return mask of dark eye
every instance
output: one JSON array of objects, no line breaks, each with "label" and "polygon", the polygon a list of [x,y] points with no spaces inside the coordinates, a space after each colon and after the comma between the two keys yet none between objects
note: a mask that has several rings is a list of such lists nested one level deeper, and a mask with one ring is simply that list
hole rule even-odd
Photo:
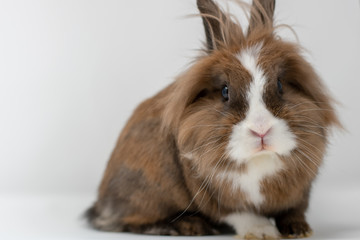
[{"label": "dark eye", "polygon": [[222,96],[225,101],[228,101],[229,99],[228,87],[226,86],[225,85],[222,89]]},{"label": "dark eye", "polygon": [[278,92],[281,94],[283,94],[283,87],[281,82],[280,79],[278,79],[277,84]]}]

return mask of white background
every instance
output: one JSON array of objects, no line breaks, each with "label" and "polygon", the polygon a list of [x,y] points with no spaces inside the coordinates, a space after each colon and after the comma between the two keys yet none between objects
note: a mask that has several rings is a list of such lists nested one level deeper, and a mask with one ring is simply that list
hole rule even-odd
[{"label": "white background", "polygon": [[[68,238],[72,236],[97,238],[127,236],[122,234],[116,235],[95,232],[84,227],[78,217],[85,208],[93,201],[107,161],[120,131],[134,108],[146,98],[151,96],[164,87],[193,60],[204,39],[201,18],[183,18],[189,14],[197,13],[195,0],[117,0],[0,0],[0,205],[2,209],[0,216],[0,236],[19,238],[23,236],[47,236],[53,233]],[[358,0],[277,0],[276,13],[277,22],[291,25],[297,33],[301,43],[308,50],[305,54],[339,102],[338,111],[347,132],[335,132],[331,142],[326,160],[315,186],[309,216],[318,238],[339,238],[360,236],[360,158],[359,154],[360,122],[359,92],[360,86],[360,5]],[[293,40],[293,35],[285,30],[281,35]]]}]

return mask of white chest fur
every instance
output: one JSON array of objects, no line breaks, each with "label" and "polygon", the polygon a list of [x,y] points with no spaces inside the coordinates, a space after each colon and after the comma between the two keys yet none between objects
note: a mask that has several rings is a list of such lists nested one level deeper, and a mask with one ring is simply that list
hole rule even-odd
[{"label": "white chest fur", "polygon": [[275,174],[283,168],[283,163],[275,153],[268,151],[264,151],[257,154],[253,158],[249,159],[246,165],[246,170],[240,173],[240,172],[231,171],[218,173],[217,176],[220,181],[225,181],[232,185],[232,190],[235,192],[240,191],[246,196],[246,200],[256,206],[260,206],[263,202],[265,200],[263,195],[261,192],[261,182],[264,178],[269,177]]}]

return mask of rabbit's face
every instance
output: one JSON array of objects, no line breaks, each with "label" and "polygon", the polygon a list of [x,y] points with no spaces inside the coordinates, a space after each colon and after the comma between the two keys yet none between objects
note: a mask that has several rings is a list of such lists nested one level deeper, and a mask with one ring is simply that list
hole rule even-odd
[{"label": "rabbit's face", "polygon": [[[301,171],[310,179],[315,177],[325,149],[327,130],[327,126],[335,120],[334,115],[328,99],[317,76],[311,67],[298,53],[297,46],[269,37],[264,40],[258,41],[250,41],[240,47],[229,50],[216,51],[200,60],[186,74],[183,79],[178,80],[173,101],[180,100],[174,108],[174,114],[179,116],[177,131],[177,143],[181,154],[196,165],[199,171],[208,174],[207,170],[225,172],[233,168],[240,168],[255,159],[262,158],[267,162],[265,174],[271,174],[282,169]],[[267,165],[271,161],[265,159],[273,159],[271,166]]]},{"label": "rabbit's face", "polygon": [[296,138],[285,120],[279,117],[280,112],[284,106],[283,93],[284,93],[283,84],[279,77],[274,77],[265,73],[263,68],[260,64],[260,56],[262,43],[245,48],[235,55],[236,58],[242,66],[244,73],[249,80],[245,87],[245,94],[237,98],[233,104],[237,104],[242,101],[246,106],[245,113],[245,117],[233,126],[228,144],[226,149],[231,159],[240,163],[246,162],[254,156],[260,154],[276,154],[286,156],[296,147]]}]

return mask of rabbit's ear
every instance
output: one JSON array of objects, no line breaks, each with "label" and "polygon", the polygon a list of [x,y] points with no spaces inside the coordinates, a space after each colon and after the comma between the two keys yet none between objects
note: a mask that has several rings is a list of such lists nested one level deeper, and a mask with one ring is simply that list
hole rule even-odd
[{"label": "rabbit's ear", "polygon": [[210,52],[218,48],[225,40],[224,25],[230,21],[226,16],[215,3],[211,0],[197,0],[197,5],[199,10],[202,17],[203,23],[205,29],[207,49]]},{"label": "rabbit's ear", "polygon": [[255,30],[253,29],[264,28],[272,28],[273,26],[273,19],[275,7],[275,0],[253,0],[251,11],[250,21],[249,24],[248,33],[250,33]]}]

